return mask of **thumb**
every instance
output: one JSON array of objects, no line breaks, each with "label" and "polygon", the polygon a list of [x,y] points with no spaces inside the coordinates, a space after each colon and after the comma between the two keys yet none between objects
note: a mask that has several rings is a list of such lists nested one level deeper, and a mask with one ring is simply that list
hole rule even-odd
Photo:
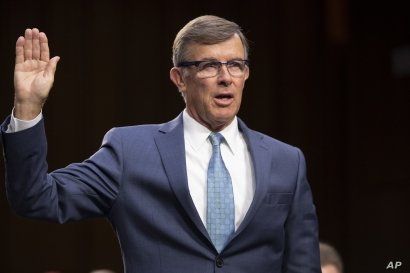
[{"label": "thumb", "polygon": [[57,56],[49,60],[49,61],[45,68],[44,75],[45,76],[54,76],[57,67],[58,61],[59,63],[60,58],[61,57]]}]

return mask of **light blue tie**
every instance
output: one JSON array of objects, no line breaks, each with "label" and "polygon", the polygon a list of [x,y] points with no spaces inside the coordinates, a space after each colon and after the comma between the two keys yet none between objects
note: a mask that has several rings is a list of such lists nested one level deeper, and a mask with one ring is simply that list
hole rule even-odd
[{"label": "light blue tie", "polygon": [[234,199],[231,178],[222,158],[220,148],[220,144],[224,137],[219,133],[211,133],[209,137],[212,144],[212,155],[209,163],[207,175],[207,229],[213,243],[218,252],[220,253],[234,231],[234,215],[235,211],[234,206]]}]

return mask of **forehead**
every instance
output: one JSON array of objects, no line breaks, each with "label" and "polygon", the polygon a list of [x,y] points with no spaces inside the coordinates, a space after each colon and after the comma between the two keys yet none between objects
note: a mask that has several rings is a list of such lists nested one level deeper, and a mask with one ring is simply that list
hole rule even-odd
[{"label": "forehead", "polygon": [[236,34],[229,39],[220,43],[208,45],[206,44],[193,43],[189,45],[188,44],[186,58],[191,61],[194,60],[215,59],[221,61],[225,61],[233,59],[245,59],[245,53],[241,38]]}]

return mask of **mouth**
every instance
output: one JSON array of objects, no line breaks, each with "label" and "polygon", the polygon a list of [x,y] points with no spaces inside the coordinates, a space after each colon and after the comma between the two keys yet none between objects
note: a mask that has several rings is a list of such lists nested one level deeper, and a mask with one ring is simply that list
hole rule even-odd
[{"label": "mouth", "polygon": [[225,93],[223,94],[219,94],[214,97],[214,99],[215,103],[219,106],[225,107],[230,105],[233,102],[234,98],[233,94],[229,93]]}]

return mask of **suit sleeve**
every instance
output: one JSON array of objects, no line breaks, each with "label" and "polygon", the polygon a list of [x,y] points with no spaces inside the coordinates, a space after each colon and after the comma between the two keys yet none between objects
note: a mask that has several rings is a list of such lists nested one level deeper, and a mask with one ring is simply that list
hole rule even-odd
[{"label": "suit sleeve", "polygon": [[122,171],[122,149],[120,137],[114,128],[105,135],[101,148],[93,156],[81,163],[72,164],[64,168],[48,173],[48,166],[46,161],[47,151],[47,144],[43,120],[33,127],[16,133],[5,133],[8,120],[1,127],[6,171],[6,189],[8,201],[15,212],[22,216],[54,221],[62,223],[67,221],[108,215],[116,198],[120,187]]},{"label": "suit sleeve", "polygon": [[297,180],[294,197],[288,218],[285,224],[285,253],[283,267],[283,273],[321,273],[319,249],[318,230],[318,223],[315,208],[312,197],[311,190],[306,177],[306,166],[304,157],[301,151],[297,149],[299,162]]}]

